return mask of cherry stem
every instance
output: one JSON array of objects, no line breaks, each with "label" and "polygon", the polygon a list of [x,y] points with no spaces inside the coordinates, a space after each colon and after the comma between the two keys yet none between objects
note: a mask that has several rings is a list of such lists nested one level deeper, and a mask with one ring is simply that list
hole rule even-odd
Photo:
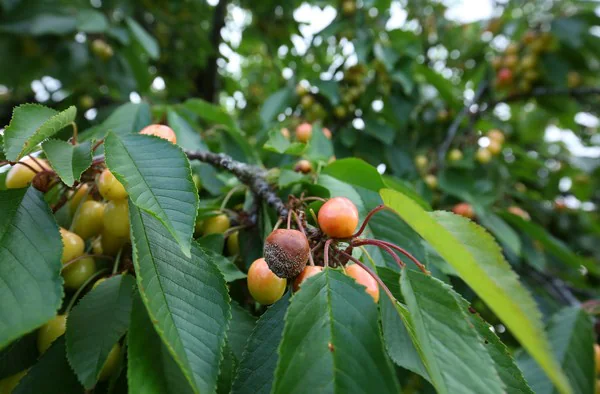
[{"label": "cherry stem", "polygon": [[282,218],[280,217],[275,224],[274,229],[273,227],[273,231],[279,228],[279,227],[283,222]]},{"label": "cherry stem", "polygon": [[329,249],[331,244],[334,240],[330,238],[325,242],[324,251],[324,266],[327,267],[329,266]]},{"label": "cherry stem", "polygon": [[112,260],[114,259],[114,257],[106,255],[90,254],[84,254],[82,255],[77,257],[63,264],[61,271],[62,271],[70,265],[82,259],[89,257],[101,259]]},{"label": "cherry stem", "polygon": [[309,197],[302,197],[301,200],[304,201],[317,201],[326,202],[326,199],[319,197],[315,196],[311,196]]},{"label": "cherry stem", "polygon": [[32,159],[40,168],[40,171],[44,171],[45,169],[45,168],[36,157],[35,157],[30,154],[30,155],[27,156]]},{"label": "cherry stem", "polygon": [[381,204],[371,210],[367,215],[360,228],[351,238],[354,238],[360,236],[364,231],[366,227],[366,226],[375,213],[385,209],[389,209],[389,208],[382,204]]},{"label": "cherry stem", "polygon": [[13,164],[14,165],[20,165],[24,166],[28,168],[36,174],[40,172],[27,163],[22,161],[19,161]]},{"label": "cherry stem", "polygon": [[237,225],[239,226],[235,226],[231,227],[224,232],[223,234],[224,238],[226,238],[236,231],[242,230],[251,226],[246,225]]},{"label": "cherry stem", "polygon": [[[300,231],[307,237],[307,235],[304,227],[298,215],[295,211],[291,210],[290,209],[290,213],[293,213],[294,218],[297,225]],[[309,264],[315,266],[314,261],[311,250],[310,252],[309,250]],[[289,223],[288,225],[288,230],[289,228]]]},{"label": "cherry stem", "polygon": [[123,249],[124,248],[120,248],[115,258],[115,259],[112,270],[112,275],[114,275],[117,273],[119,265],[120,265],[121,256]]},{"label": "cherry stem", "polygon": [[340,253],[348,258],[365,270],[372,276],[383,289],[392,302],[397,302],[397,301],[389,289],[376,273],[370,268],[351,255],[341,250]]},{"label": "cherry stem", "polygon": [[404,268],[405,264],[393,250],[388,246],[378,242],[379,241],[373,240],[367,240],[361,239],[352,243],[353,246],[371,245],[379,247],[389,254],[395,261],[398,265],[400,268]]},{"label": "cherry stem", "polygon": [[422,272],[430,276],[430,273],[422,263],[406,250],[390,242],[381,240],[363,239],[359,239],[358,242],[363,242],[367,241],[369,244],[381,247],[381,244],[396,250],[404,255],[412,261],[413,261]]},{"label": "cherry stem", "polygon": [[292,212],[293,211],[289,210],[287,216],[287,229],[290,229],[291,227],[291,218]]},{"label": "cherry stem", "polygon": [[224,210],[226,208],[227,204],[233,195],[234,194],[238,191],[239,191],[245,188],[245,185],[237,185],[230,190],[224,198],[221,204],[220,209],[220,210]]},{"label": "cherry stem", "polygon": [[72,145],[76,145],[77,144],[78,134],[78,128],[75,122],[74,121],[70,123],[73,129],[73,132]]},{"label": "cherry stem", "polygon": [[92,152],[94,152],[104,143],[104,139],[101,139],[99,140],[94,144],[92,148]]},{"label": "cherry stem", "polygon": [[92,282],[97,278],[109,270],[106,268],[103,269],[98,271],[88,278],[78,289],[72,297],[66,309],[65,310],[65,314],[68,315],[70,311],[73,307],[74,306],[76,301],[83,290]]}]

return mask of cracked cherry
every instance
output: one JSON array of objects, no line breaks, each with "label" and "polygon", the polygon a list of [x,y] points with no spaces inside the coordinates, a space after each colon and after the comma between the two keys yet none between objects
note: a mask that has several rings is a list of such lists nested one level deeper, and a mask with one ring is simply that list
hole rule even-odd
[{"label": "cracked cherry", "polygon": [[154,124],[146,127],[140,131],[140,134],[157,136],[164,139],[169,141],[174,144],[176,144],[176,135],[174,131],[169,127],[165,125],[159,124]]},{"label": "cracked cherry", "polygon": [[71,227],[74,233],[85,239],[98,235],[103,230],[103,219],[105,207],[104,203],[92,200],[83,202],[77,211],[73,220]]},{"label": "cracked cherry", "polygon": [[287,281],[285,278],[280,278],[271,271],[264,258],[259,258],[253,262],[248,271],[247,283],[249,291],[253,298],[258,302],[264,305],[269,305],[274,303],[282,297],[286,289]]},{"label": "cracked cherry", "polygon": [[295,279],[293,285],[294,292],[299,291],[302,284],[309,278],[323,271],[324,267],[320,266],[313,266],[307,265],[304,269]]},{"label": "cracked cherry", "polygon": [[266,262],[271,271],[281,278],[293,278],[302,272],[309,258],[310,252],[310,248],[308,240],[304,233],[300,231],[291,229],[276,229],[265,239],[263,254]]},{"label": "cracked cherry", "polygon": [[127,237],[129,234],[130,225],[129,220],[128,200],[112,200],[107,203],[104,210],[103,219],[104,231],[115,237]]},{"label": "cracked cherry", "polygon": [[[25,165],[19,164],[15,164],[7,173],[5,181],[6,188],[10,189],[27,187],[32,181],[36,174],[35,172]],[[46,161],[47,160],[39,159],[34,160],[30,158],[21,159],[20,163],[24,163],[38,171],[46,171],[50,170],[50,167]]]},{"label": "cracked cherry", "polygon": [[37,338],[37,344],[40,355],[41,354],[45,353],[47,350],[56,339],[65,333],[66,329],[66,325],[67,315],[58,315],[39,328]]},{"label": "cracked cherry", "polygon": [[354,233],[359,221],[359,214],[357,208],[352,201],[344,197],[336,197],[328,200],[320,209],[318,213],[318,223],[322,231],[327,235],[333,238],[346,238],[351,237]]},{"label": "cracked cherry", "polygon": [[85,245],[83,239],[78,235],[63,228],[60,228],[60,232],[62,240],[63,246],[61,261],[63,264],[83,255]]},{"label": "cracked cherry", "polygon": [[128,194],[124,187],[108,169],[105,169],[100,175],[97,180],[97,184],[99,192],[105,199],[110,200],[119,200],[127,198]]},{"label": "cracked cherry", "polygon": [[77,290],[96,272],[96,264],[94,258],[90,256],[85,257],[71,263],[61,271],[61,275],[63,276],[65,288],[72,290]]},{"label": "cracked cherry", "polygon": [[363,268],[357,264],[354,264],[345,266],[345,274],[351,277],[358,283],[366,288],[365,290],[373,299],[377,303],[379,299],[379,289],[377,281]]}]

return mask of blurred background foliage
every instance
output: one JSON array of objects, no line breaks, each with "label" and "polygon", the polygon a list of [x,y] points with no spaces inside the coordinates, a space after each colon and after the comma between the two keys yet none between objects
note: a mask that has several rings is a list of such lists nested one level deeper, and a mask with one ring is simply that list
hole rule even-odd
[{"label": "blurred background foliage", "polygon": [[[203,142],[190,137],[182,145],[192,148],[210,147],[242,159],[291,169],[300,153],[280,139],[279,131],[308,121],[330,129],[336,158],[358,157],[375,166],[391,186],[407,192],[418,192],[434,209],[450,209],[460,202],[472,204],[478,221],[499,239],[509,260],[529,284],[546,312],[556,311],[557,303],[573,303],[598,296],[598,282],[588,271],[597,270],[600,257],[599,183],[600,145],[598,110],[600,106],[600,20],[597,1],[559,1],[323,0],[307,1],[191,0],[182,1],[116,0],[0,0],[0,126],[8,124],[14,106],[27,102],[38,102],[61,110],[75,104],[79,109],[78,121],[91,137],[98,128],[118,128],[123,121],[134,122],[139,113],[151,113],[156,121],[174,123],[201,134]],[[221,182],[204,172],[205,188],[217,195]],[[234,128],[246,134],[242,141],[219,131]],[[498,128],[505,140],[499,142],[487,132]]]}]

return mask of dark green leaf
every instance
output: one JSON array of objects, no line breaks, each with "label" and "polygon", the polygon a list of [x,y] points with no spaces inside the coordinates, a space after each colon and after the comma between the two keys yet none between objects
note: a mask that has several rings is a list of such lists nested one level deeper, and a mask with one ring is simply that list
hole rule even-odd
[{"label": "dark green leaf", "polygon": [[52,167],[67,186],[71,187],[75,181],[79,181],[82,173],[89,168],[92,162],[91,142],[84,142],[78,145],[74,145],[68,142],[60,140],[47,140],[42,145],[43,150]]},{"label": "dark green leaf", "polygon": [[0,380],[29,368],[31,366],[36,362],[39,354],[37,346],[37,332],[35,332],[24,336],[14,341],[1,350],[0,351]]},{"label": "dark green leaf", "polygon": [[127,25],[135,39],[140,45],[148,55],[151,59],[157,60],[160,55],[160,49],[158,44],[156,40],[139,24],[131,18],[127,18],[126,21]]},{"label": "dark green leaf", "polygon": [[521,254],[521,241],[518,234],[503,220],[492,212],[474,205],[477,219],[480,224],[488,229],[492,234],[496,236],[501,243],[507,247],[519,257]]},{"label": "dark green leaf", "polygon": [[77,110],[74,106],[70,107],[66,110],[61,112],[36,104],[24,104],[17,107],[13,110],[13,115],[10,124],[6,128],[4,134],[4,148],[7,159],[15,161],[26,155],[35,151],[39,143],[52,136],[75,120]]},{"label": "dark green leaf", "polygon": [[150,108],[147,103],[126,103],[117,108],[111,115],[99,125],[87,130],[82,136],[84,139],[89,140],[93,138],[100,139],[104,138],[108,132],[114,132],[115,134],[122,135],[138,132],[151,123]]},{"label": "dark green leaf", "polygon": [[34,393],[55,394],[83,394],[84,391],[70,367],[66,357],[66,349],[64,335],[53,342],[51,346],[41,357],[37,364],[34,365],[22,379],[15,389],[12,394],[30,394]]},{"label": "dark green leaf", "polygon": [[274,381],[273,393],[312,393],[316,389],[326,392],[349,392],[398,393],[400,389],[392,366],[384,351],[378,320],[377,306],[363,288],[350,278],[338,271],[329,268],[322,273],[309,278],[303,285],[302,290],[294,296],[286,315],[283,336],[279,349],[279,358]]},{"label": "dark green leaf", "polygon": [[293,90],[287,87],[277,91],[267,98],[263,104],[260,112],[260,116],[263,123],[266,124],[270,123],[280,113],[284,111],[287,106],[289,106],[292,96]]},{"label": "dark green leaf", "polygon": [[476,331],[461,312],[460,308],[449,287],[439,280],[419,272],[404,269],[401,278],[401,290],[408,307],[419,343],[424,356],[424,362],[429,372],[432,382],[438,393],[504,393],[503,385],[491,359]]},{"label": "dark green leaf", "polygon": [[281,339],[284,327],[284,317],[288,307],[290,296],[289,291],[282,298],[269,308],[259,319],[247,343],[239,365],[237,375],[233,384],[232,392],[236,394],[252,393],[253,394],[270,394],[278,358],[278,354],[277,350]]},{"label": "dark green leaf", "polygon": [[306,149],[307,145],[302,143],[296,142],[291,142],[283,136],[279,128],[274,128],[269,131],[269,138],[264,144],[263,148],[270,151],[283,154],[283,153],[298,156],[302,154]]},{"label": "dark green leaf", "polygon": [[[569,307],[561,310],[553,316],[548,325],[548,334],[554,353],[561,364],[574,389],[574,393],[594,393],[596,381],[595,372],[594,350],[595,336],[591,320],[587,313],[578,307]],[[526,379],[536,394],[551,394],[556,392],[551,382],[533,359],[522,353],[518,360]]]},{"label": "dark green leaf", "polygon": [[317,161],[318,160],[328,162],[330,158],[334,155],[332,142],[324,135],[323,130],[320,124],[313,124],[312,133],[311,139],[308,145],[308,149],[305,151],[306,155],[309,159]]},{"label": "dark green leaf", "polygon": [[135,205],[155,216],[164,225],[177,241],[186,256],[190,256],[191,241],[194,229],[198,203],[198,195],[192,178],[190,165],[184,152],[177,146],[159,137],[135,134],[119,136],[113,133],[109,133],[105,140],[106,164],[114,175],[124,186]]},{"label": "dark green leaf", "polygon": [[91,9],[84,9],[78,11],[77,16],[77,30],[88,33],[101,33],[106,31],[109,25],[107,19],[104,14],[99,11]]},{"label": "dark green leaf", "polygon": [[133,292],[135,281],[131,275],[119,275],[108,279],[103,282],[83,297],[69,315],[66,334],[67,350],[67,356],[70,364],[77,375],[79,380],[86,388],[90,389],[96,384],[98,376],[112,348],[125,333],[129,327]]},{"label": "dark green leaf", "polygon": [[225,335],[230,318],[229,298],[225,282],[219,270],[205,253],[193,243],[190,257],[185,256],[176,242],[156,218],[130,204],[130,218],[132,229],[133,254],[139,290],[156,330],[180,367],[195,392],[211,392],[215,390]]},{"label": "dark green leaf", "polygon": [[134,297],[131,318],[131,324],[128,336],[128,384],[130,392],[140,394],[189,394],[193,392],[179,367],[157,333],[139,296]]},{"label": "dark green leaf", "polygon": [[255,326],[256,322],[256,318],[250,314],[247,310],[243,308],[236,302],[231,303],[232,318],[227,337],[227,339],[230,350],[237,359],[241,360],[245,345]]},{"label": "dark green leaf", "polygon": [[169,109],[167,113],[167,118],[169,126],[173,129],[176,135],[178,144],[184,149],[188,150],[207,151],[208,149],[204,143],[199,133],[195,131],[189,123],[182,117],[173,110]]},{"label": "dark green leaf", "polygon": [[0,330],[0,348],[40,326],[55,316],[63,298],[62,279],[60,274],[62,242],[58,229],[47,204],[43,199],[43,194],[32,187],[25,189],[14,189],[0,192],[0,283],[0,298],[2,302]]}]

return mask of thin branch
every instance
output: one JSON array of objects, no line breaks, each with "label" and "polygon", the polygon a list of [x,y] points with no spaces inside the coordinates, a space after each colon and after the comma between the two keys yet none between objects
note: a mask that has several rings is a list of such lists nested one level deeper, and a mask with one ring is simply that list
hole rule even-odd
[{"label": "thin branch", "polygon": [[286,218],[288,214],[288,209],[266,180],[266,170],[256,166],[236,161],[229,156],[221,153],[205,152],[185,152],[190,160],[198,160],[212,165],[217,168],[229,171],[237,177],[243,184],[247,185],[254,194],[276,210],[280,217]]},{"label": "thin branch", "polygon": [[444,141],[438,151],[438,163],[441,169],[444,166],[446,154],[458,132],[460,126],[466,117],[473,114],[471,107],[479,102],[479,101],[489,88],[489,79],[485,79],[480,84],[473,98],[462,110],[455,118],[449,127]]}]

